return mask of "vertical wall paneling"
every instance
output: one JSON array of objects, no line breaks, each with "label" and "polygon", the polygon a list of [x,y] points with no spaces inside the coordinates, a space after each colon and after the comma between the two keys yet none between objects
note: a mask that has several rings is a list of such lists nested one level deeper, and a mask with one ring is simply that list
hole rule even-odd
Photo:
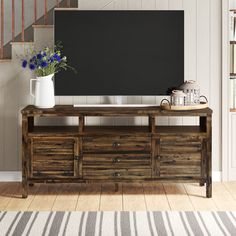
[{"label": "vertical wall paneling", "polygon": [[[185,80],[195,80],[196,82],[197,70],[197,18],[197,0],[183,0],[183,9],[185,13]],[[192,117],[183,117],[183,125],[195,125],[196,123],[196,118]]]},{"label": "vertical wall paneling", "polygon": [[159,10],[168,10],[169,6],[169,0],[156,0],[156,8]]},{"label": "vertical wall paneling", "polygon": [[5,152],[4,153],[5,142],[5,138],[4,133],[5,135],[4,128],[4,119],[5,115],[4,108],[5,101],[4,100],[5,95],[4,93],[5,89],[0,84],[0,170],[3,170],[4,168],[4,157],[3,159]]},{"label": "vertical wall paneling", "polygon": [[[221,129],[221,114],[222,114],[220,105],[222,100],[221,95],[221,86],[222,78],[221,74],[222,68],[217,65],[221,64],[221,51],[217,50],[221,45],[221,38],[222,32],[219,26],[221,23],[221,6],[222,0],[210,0],[211,5],[210,6],[210,46],[209,44],[210,50],[210,74],[209,89],[210,107],[214,110],[213,121],[212,119],[214,130],[213,128],[212,133],[213,137],[220,137],[214,141],[212,145],[212,151],[215,161],[212,167],[216,169],[222,167],[221,154],[221,136],[222,138]],[[216,96],[217,93],[220,96]]]},{"label": "vertical wall paneling", "polygon": [[127,0],[128,4],[128,9],[132,10],[133,9],[141,9],[142,7],[142,0]]},{"label": "vertical wall paneling", "polygon": [[[183,4],[182,0],[169,0],[169,5],[168,3],[169,10],[182,10],[183,8]],[[169,125],[182,125],[183,123],[183,118],[181,117],[169,117]]]},{"label": "vertical wall paneling", "polygon": [[197,80],[201,87],[201,93],[206,96],[210,99],[210,78],[210,53],[211,49],[210,38],[211,27],[210,22],[210,0],[198,0],[197,3],[197,57]]},{"label": "vertical wall paneling", "polygon": [[182,10],[183,8],[183,0],[169,0],[169,9],[176,10]]},{"label": "vertical wall paneling", "polygon": [[156,0],[142,0],[142,9],[145,10],[151,10],[156,8]]}]

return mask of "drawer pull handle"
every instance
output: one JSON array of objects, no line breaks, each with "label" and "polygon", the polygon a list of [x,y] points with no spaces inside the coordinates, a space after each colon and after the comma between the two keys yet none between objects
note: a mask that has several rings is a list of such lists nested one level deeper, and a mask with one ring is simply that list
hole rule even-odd
[{"label": "drawer pull handle", "polygon": [[114,173],[113,176],[116,177],[120,177],[122,175],[119,173]]},{"label": "drawer pull handle", "polygon": [[80,160],[80,156],[75,156],[74,159],[75,160],[79,161]]},{"label": "drawer pull handle", "polygon": [[113,161],[113,163],[119,163],[121,160],[118,158],[114,158]]},{"label": "drawer pull handle", "polygon": [[121,144],[118,142],[113,142],[112,146],[115,148],[118,148]]}]

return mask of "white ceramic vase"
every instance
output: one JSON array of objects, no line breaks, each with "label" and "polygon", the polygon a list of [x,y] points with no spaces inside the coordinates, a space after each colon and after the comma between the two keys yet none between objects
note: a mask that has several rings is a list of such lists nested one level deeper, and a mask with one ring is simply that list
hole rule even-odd
[{"label": "white ceramic vase", "polygon": [[[50,75],[40,77],[36,77],[36,79],[31,79],[30,82],[30,93],[35,99],[35,106],[39,108],[51,108],[55,106],[54,86],[53,78],[54,74],[50,74]],[[35,93],[33,93],[33,87],[32,89],[33,81],[35,81]]]}]

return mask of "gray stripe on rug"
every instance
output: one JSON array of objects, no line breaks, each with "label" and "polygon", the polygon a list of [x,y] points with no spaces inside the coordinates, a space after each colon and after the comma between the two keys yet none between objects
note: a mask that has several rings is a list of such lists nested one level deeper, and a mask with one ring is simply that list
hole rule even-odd
[{"label": "gray stripe on rug", "polygon": [[83,212],[81,218],[80,222],[78,235],[81,236],[82,236],[82,231],[83,223],[85,215],[85,212]]},{"label": "gray stripe on rug", "polygon": [[2,217],[1,215],[0,222],[1,222],[5,216],[7,212],[3,212]]},{"label": "gray stripe on rug", "polygon": [[154,234],[151,224],[150,213],[148,210],[147,215],[148,222],[149,228],[149,230],[152,236],[154,236]]},{"label": "gray stripe on rug", "polygon": [[197,232],[195,233],[199,236],[204,236],[204,235],[198,222],[196,218],[194,213],[192,212],[185,212],[188,222],[191,228],[194,233]]},{"label": "gray stripe on rug", "polygon": [[54,218],[49,232],[49,236],[57,236],[59,232],[61,225],[65,212],[56,212],[55,216]]},{"label": "gray stripe on rug", "polygon": [[164,212],[166,213],[166,216],[169,228],[171,232],[172,236],[174,236],[173,230],[171,225],[169,217],[168,212]]},{"label": "gray stripe on rug", "polygon": [[88,215],[86,224],[85,235],[87,236],[91,236],[95,235],[95,229],[96,223],[97,213],[95,212],[89,212]]},{"label": "gray stripe on rug", "polygon": [[199,213],[201,212],[197,212],[198,215],[200,220],[201,220],[201,222],[203,225],[208,235],[209,236],[210,236],[210,233],[206,226],[206,225],[203,219],[201,214]]},{"label": "gray stripe on rug", "polygon": [[159,234],[157,235],[166,236],[167,236],[167,234],[164,223],[163,217],[161,212],[153,212],[154,221],[157,233]]},{"label": "gray stripe on rug", "polygon": [[64,228],[63,233],[62,235],[65,236],[68,224],[71,214],[71,212],[69,212],[67,216]]},{"label": "gray stripe on rug", "polygon": [[114,219],[114,230],[115,236],[118,236],[117,221],[117,214],[119,213],[115,212]]},{"label": "gray stripe on rug", "polygon": [[131,236],[130,220],[129,213],[130,212],[123,212],[119,213],[121,214],[120,220],[121,226],[121,235],[130,236]]},{"label": "gray stripe on rug", "polygon": [[236,221],[236,218],[232,212],[229,212],[233,219]]},{"label": "gray stripe on rug", "polygon": [[211,215],[212,213],[214,220],[215,218],[216,223],[224,235],[228,235],[227,234],[221,225],[216,216],[214,212],[211,212]]},{"label": "gray stripe on rug", "polygon": [[48,217],[45,225],[43,231],[42,235],[45,236],[48,225],[52,216],[53,212],[50,212],[49,216]]},{"label": "gray stripe on rug", "polygon": [[12,235],[14,236],[21,235],[22,235],[29,220],[32,215],[32,212],[24,212],[19,221]]},{"label": "gray stripe on rug", "polygon": [[31,230],[33,225],[36,220],[37,217],[39,213],[40,212],[36,212],[36,213],[32,221],[28,230],[26,234],[26,236],[29,236]]},{"label": "gray stripe on rug", "polygon": [[185,230],[186,231],[188,235],[191,235],[185,221],[183,216],[183,212],[179,212],[180,216],[180,220],[181,219],[184,226]]},{"label": "gray stripe on rug", "polygon": [[137,225],[136,212],[133,212],[134,228],[135,230],[135,236],[138,236]]},{"label": "gray stripe on rug", "polygon": [[227,212],[218,212],[218,214],[221,220],[227,229],[232,235],[235,234],[236,230],[236,229],[232,222],[231,221],[231,220],[227,214],[225,213]]},{"label": "gray stripe on rug", "polygon": [[21,212],[18,212],[14,218],[11,224],[10,223],[10,227],[9,227],[7,232],[6,235],[7,236],[8,236],[15,222],[19,216]]},{"label": "gray stripe on rug", "polygon": [[103,212],[101,212],[100,217],[99,230],[99,236],[103,235],[102,234],[102,228],[103,216]]}]

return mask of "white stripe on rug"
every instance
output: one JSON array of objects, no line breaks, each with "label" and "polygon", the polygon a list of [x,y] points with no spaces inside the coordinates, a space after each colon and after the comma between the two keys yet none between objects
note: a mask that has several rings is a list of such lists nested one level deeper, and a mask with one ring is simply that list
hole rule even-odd
[{"label": "white stripe on rug", "polygon": [[207,236],[236,235],[236,212],[189,212],[169,211],[167,212],[0,212],[0,235],[17,236],[36,236],[34,235],[57,236],[59,235],[64,236],[72,236],[76,235],[83,236],[153,236],[159,235],[164,236],[182,236],[186,235]]}]

